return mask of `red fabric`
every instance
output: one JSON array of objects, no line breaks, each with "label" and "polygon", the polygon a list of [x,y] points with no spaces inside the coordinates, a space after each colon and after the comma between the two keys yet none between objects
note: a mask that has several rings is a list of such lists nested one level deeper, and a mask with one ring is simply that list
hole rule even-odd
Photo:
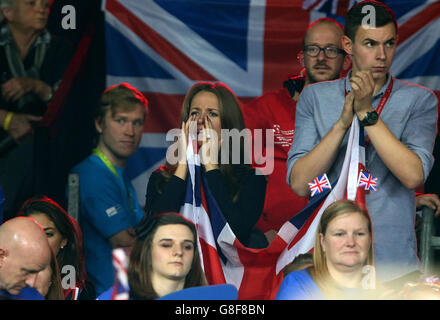
[{"label": "red fabric", "polygon": [[273,240],[268,248],[260,249],[253,249],[244,247],[236,238],[234,245],[237,251],[237,254],[244,267],[243,277],[240,285],[238,299],[241,300],[274,300],[284,277],[283,272],[276,273],[276,267],[280,254],[286,246],[286,244],[280,237],[276,237],[274,241]]},{"label": "red fabric", "polygon": [[[263,213],[258,222],[257,227],[264,232],[272,229],[278,231],[283,224],[304,208],[307,203],[308,199],[297,196],[286,182],[286,178],[287,170],[286,165],[287,155],[293,140],[296,108],[296,101],[291,98],[287,89],[284,88],[278,91],[270,92],[252,101],[243,107],[243,111],[246,127],[252,130],[257,129],[263,129],[263,147],[266,145],[265,136],[265,129],[274,130],[274,172],[268,176],[268,181],[264,208]],[[266,153],[263,148],[263,156]]]},{"label": "red fabric", "polygon": [[207,72],[191,59],[177,50],[175,50],[173,44],[170,42],[140,19],[132,12],[117,1],[108,1],[106,4],[106,9],[112,12],[115,16],[117,18],[126,25],[138,36],[154,50],[166,60],[173,65],[190,79],[192,80],[217,81],[216,77],[213,76]]},{"label": "red fabric", "polygon": [[[200,236],[200,246],[202,250],[203,257],[204,271],[209,284],[211,285],[220,284],[225,284],[226,281],[223,270],[217,250],[217,248],[215,248],[210,245]],[[203,209],[204,207],[209,217],[209,212],[207,204],[205,191],[203,186],[203,182],[201,182],[200,187],[201,198]],[[195,147],[198,148],[197,144]]]},{"label": "red fabric", "polygon": [[[89,25],[86,33],[81,40],[75,53],[69,64],[69,65],[58,88],[53,97],[45,113],[43,118],[40,123],[40,126],[50,126],[57,118],[59,116],[74,79],[86,59],[88,51],[92,41],[92,35],[94,31],[94,27],[93,23],[89,24]],[[53,134],[55,132],[50,132]]]}]

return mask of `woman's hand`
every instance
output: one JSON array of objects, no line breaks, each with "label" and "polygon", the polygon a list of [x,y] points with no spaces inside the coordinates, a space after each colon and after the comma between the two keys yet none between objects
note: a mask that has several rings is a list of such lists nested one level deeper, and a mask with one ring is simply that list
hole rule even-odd
[{"label": "woman's hand", "polygon": [[178,147],[177,150],[177,154],[178,162],[176,170],[174,174],[178,177],[184,180],[186,179],[187,171],[187,157],[188,137],[190,132],[196,132],[196,127],[195,116],[190,116],[186,122],[182,122],[181,133],[177,140]]},{"label": "woman's hand", "polygon": [[205,116],[204,121],[204,128],[199,134],[199,139],[202,143],[199,153],[201,158],[201,163],[204,165],[206,173],[211,170],[218,169],[218,157],[220,149],[221,140],[217,133],[213,128],[211,121],[208,116]]}]

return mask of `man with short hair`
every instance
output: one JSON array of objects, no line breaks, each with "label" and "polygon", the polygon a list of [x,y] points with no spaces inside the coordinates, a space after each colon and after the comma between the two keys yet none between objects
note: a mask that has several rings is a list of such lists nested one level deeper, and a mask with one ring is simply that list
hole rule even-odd
[{"label": "man with short hair", "polygon": [[124,170],[127,159],[134,154],[141,140],[148,102],[140,92],[128,84],[124,83],[108,88],[103,94],[95,118],[95,125],[98,135],[97,145],[92,154],[71,170],[79,174],[80,188],[80,212],[79,221],[83,232],[86,267],[90,281],[95,285],[97,296],[112,286],[114,282],[114,271],[112,263],[112,248],[118,248],[131,247],[135,241],[135,235],[134,228],[143,216],[143,211],[139,204],[134,188]]},{"label": "man with short hair", "polygon": [[[284,86],[281,90],[266,93],[244,106],[244,115],[247,128],[252,129],[274,130],[274,172],[269,174],[263,213],[257,224],[262,231],[266,233],[270,241],[272,231],[278,231],[283,224],[297,213],[302,210],[309,199],[297,196],[285,182],[287,155],[293,141],[295,130],[294,126],[296,106],[299,95],[305,85],[317,82],[337,79],[343,69],[348,67],[350,62],[341,48],[341,39],[344,33],[343,27],[333,19],[323,18],[314,22],[309,26],[302,43],[303,50],[298,56],[305,67],[305,75],[296,76],[285,81]],[[266,141],[263,140],[263,154],[266,153]],[[263,139],[267,136],[263,132]]]},{"label": "man with short hair", "polygon": [[49,267],[51,257],[51,250],[47,240],[46,234],[38,223],[31,218],[25,217],[19,217],[6,221],[0,228],[0,290],[4,290],[11,296],[17,295],[26,287],[36,288],[38,274]]},{"label": "man with short hair", "polygon": [[[298,103],[296,118],[296,137],[289,154],[287,165],[287,181],[295,192],[302,197],[310,194],[308,183],[321,174],[326,173],[331,181],[335,181],[340,174],[348,140],[348,134],[354,115],[358,118],[367,138],[365,168],[378,179],[377,190],[366,194],[366,204],[373,221],[374,244],[376,268],[379,279],[383,281],[392,280],[419,269],[419,261],[416,254],[416,242],[414,229],[415,211],[414,189],[426,179],[433,164],[432,151],[436,132],[437,102],[435,95],[429,89],[394,79],[389,72],[395,54],[397,39],[397,23],[391,10],[381,3],[374,1],[363,1],[352,8],[347,14],[343,44],[344,50],[352,56],[353,69],[346,77],[338,80],[310,85],[302,93]],[[376,25],[365,24],[366,12],[374,12]]]}]

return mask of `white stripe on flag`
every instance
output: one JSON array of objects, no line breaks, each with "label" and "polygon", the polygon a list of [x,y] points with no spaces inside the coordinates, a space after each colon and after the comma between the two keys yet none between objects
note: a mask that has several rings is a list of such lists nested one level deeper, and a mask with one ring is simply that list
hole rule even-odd
[{"label": "white stripe on flag", "polygon": [[[349,141],[347,147],[346,157],[350,155],[350,160],[349,164],[347,186],[347,199],[355,200],[357,192],[359,172],[359,163],[364,164],[364,157],[361,158],[360,154],[359,137],[359,122],[356,115],[354,115],[351,128]],[[351,152],[347,151],[351,150]]]},{"label": "white stripe on flag", "polygon": [[222,265],[223,271],[225,277],[226,283],[234,285],[239,290],[243,277],[244,273],[244,267],[239,257],[238,253],[234,244],[236,238],[233,232],[228,223],[227,223],[220,233],[217,240],[223,254],[227,259],[226,264],[220,259]]}]

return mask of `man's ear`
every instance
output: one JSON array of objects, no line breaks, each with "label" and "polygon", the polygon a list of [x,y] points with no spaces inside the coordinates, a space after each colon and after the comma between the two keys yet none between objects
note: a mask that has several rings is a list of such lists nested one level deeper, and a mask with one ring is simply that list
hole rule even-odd
[{"label": "man's ear", "polygon": [[12,19],[12,12],[11,8],[2,8],[1,11],[3,15],[7,21],[11,21]]},{"label": "man's ear", "polygon": [[104,119],[102,118],[97,118],[99,119],[95,119],[95,127],[98,133],[101,134],[103,131],[103,124],[102,126]]},{"label": "man's ear", "polygon": [[66,238],[64,238],[61,243],[61,248],[63,248],[67,245],[68,241]]},{"label": "man's ear", "polygon": [[297,58],[302,68],[304,68],[305,67],[304,62],[304,52],[302,50],[297,54]]},{"label": "man's ear", "polygon": [[8,255],[8,254],[7,250],[0,248],[0,269],[3,266],[4,260]]},{"label": "man's ear", "polygon": [[345,34],[342,38],[342,49],[349,55],[353,54],[352,53],[352,40],[348,37]]}]

